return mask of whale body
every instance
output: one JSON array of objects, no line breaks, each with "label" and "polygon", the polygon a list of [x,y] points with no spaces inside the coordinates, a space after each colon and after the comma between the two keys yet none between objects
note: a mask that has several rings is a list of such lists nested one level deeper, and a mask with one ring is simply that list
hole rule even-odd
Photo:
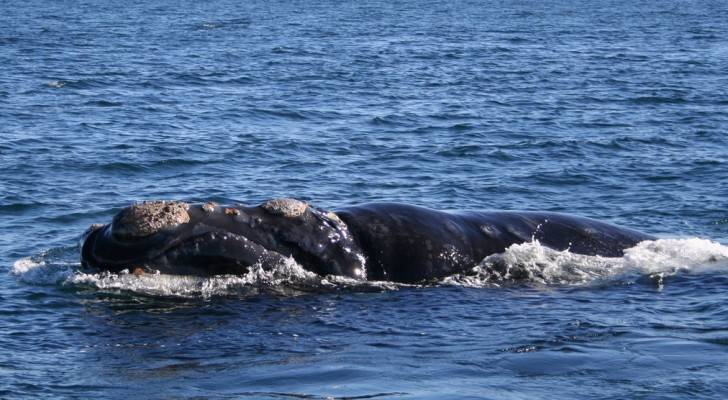
[{"label": "whale body", "polygon": [[557,250],[568,250],[577,254],[619,257],[627,249],[642,241],[656,239],[651,235],[588,218],[552,212],[480,211],[451,212],[398,203],[372,203],[326,211],[295,199],[274,199],[257,206],[221,206],[214,203],[192,204],[175,201],[154,201],[135,204],[121,210],[109,224],[92,226],[85,235],[81,252],[82,265],[96,270],[147,272],[157,271],[168,274],[197,275],[244,274],[254,265],[270,268],[291,257],[305,269],[321,275],[341,275],[357,279],[415,283],[444,277],[471,269],[487,256],[502,252],[511,245],[537,240],[544,246]]}]

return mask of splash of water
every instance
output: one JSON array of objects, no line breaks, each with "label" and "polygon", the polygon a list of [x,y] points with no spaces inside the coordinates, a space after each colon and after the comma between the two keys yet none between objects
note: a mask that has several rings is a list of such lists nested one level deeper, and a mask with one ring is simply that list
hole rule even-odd
[{"label": "splash of water", "polygon": [[642,276],[664,277],[682,272],[687,273],[703,273],[719,271],[728,271],[728,247],[709,240],[697,238],[661,239],[651,241],[644,241],[631,248],[625,250],[624,256],[614,258],[576,254],[567,250],[557,251],[542,245],[538,240],[510,246],[505,252],[488,256],[470,271],[445,278],[442,283],[474,287],[495,286],[516,283],[530,283],[540,285],[586,285],[611,280],[635,280]]}]

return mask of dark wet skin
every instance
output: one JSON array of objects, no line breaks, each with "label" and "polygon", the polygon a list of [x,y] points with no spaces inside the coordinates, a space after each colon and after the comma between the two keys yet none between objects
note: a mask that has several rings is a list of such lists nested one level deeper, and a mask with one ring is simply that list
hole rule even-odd
[{"label": "dark wet skin", "polygon": [[245,274],[253,264],[270,269],[290,256],[304,268],[320,275],[342,275],[357,279],[382,280],[411,283],[440,278],[471,269],[489,255],[502,252],[511,245],[538,239],[541,244],[556,250],[569,249],[572,253],[617,257],[627,248],[654,237],[632,230],[585,218],[555,213],[521,212],[444,212],[414,206],[391,203],[377,203],[339,209],[335,213],[315,208],[294,199],[276,199],[257,206],[220,206],[209,203],[190,205],[178,202],[148,202],[127,207],[116,216],[111,224],[91,227],[82,247],[82,264],[87,267],[115,272],[126,270],[133,272],[154,271],[170,274],[198,275]]},{"label": "dark wet skin", "polygon": [[291,200],[287,201],[271,201],[260,206],[221,206],[211,203],[192,205],[176,202],[149,202],[128,207],[119,213],[111,224],[91,228],[82,248],[82,262],[84,266],[116,272],[126,270],[133,271],[140,268],[148,271],[157,270],[163,273],[193,275],[244,274],[251,265],[257,264],[266,267],[278,264],[288,257],[292,257],[305,268],[322,275],[331,274],[361,277],[363,267],[358,248],[341,221],[301,202]]}]

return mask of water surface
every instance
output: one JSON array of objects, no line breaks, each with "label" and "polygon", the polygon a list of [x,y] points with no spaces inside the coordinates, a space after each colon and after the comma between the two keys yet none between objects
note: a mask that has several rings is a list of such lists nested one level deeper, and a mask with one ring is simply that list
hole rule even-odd
[{"label": "water surface", "polygon": [[[7,398],[328,398],[648,398],[652,399],[721,398],[728,390],[728,246],[728,72],[728,10],[722,2],[541,1],[265,2],[40,2],[0,4],[0,331],[0,397]],[[614,260],[552,252],[533,242],[486,260],[468,276],[454,276],[428,287],[360,283],[308,275],[293,263],[243,277],[193,278],[87,275],[79,272],[77,239],[90,223],[105,222],[132,201],[159,199],[255,203],[276,196],[294,196],[326,208],[372,201],[398,201],[441,209],[520,209],[568,212],[621,224],[660,236]],[[490,273],[499,264],[520,272],[518,281]]]}]

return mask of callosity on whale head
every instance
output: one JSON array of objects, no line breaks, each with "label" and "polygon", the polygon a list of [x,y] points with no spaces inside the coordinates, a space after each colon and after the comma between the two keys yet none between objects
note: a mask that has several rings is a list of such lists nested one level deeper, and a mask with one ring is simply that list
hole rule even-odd
[{"label": "callosity on whale head", "polygon": [[159,271],[163,273],[200,275],[245,274],[251,265],[260,265],[264,268],[274,266],[290,256],[306,269],[321,275],[333,274],[365,279],[364,258],[344,223],[333,213],[317,209],[296,199],[275,199],[258,206],[249,207],[240,205],[225,207],[213,203],[191,204],[175,201],[152,201],[135,204],[121,210],[108,225],[93,225],[86,233],[81,250],[81,262],[85,267],[116,272],[127,270]]}]

